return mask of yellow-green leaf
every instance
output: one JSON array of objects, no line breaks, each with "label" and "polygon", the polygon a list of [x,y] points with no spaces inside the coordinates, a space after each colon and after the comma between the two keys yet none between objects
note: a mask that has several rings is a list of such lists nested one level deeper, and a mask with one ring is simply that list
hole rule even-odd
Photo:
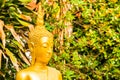
[{"label": "yellow-green leaf", "polygon": [[12,63],[17,71],[19,71],[19,65],[17,64],[18,62],[16,58],[11,51],[7,48],[5,48],[7,56],[8,55],[9,56]]},{"label": "yellow-green leaf", "polygon": [[31,24],[29,23],[24,21],[17,18],[16,18],[20,24],[24,25],[22,26],[27,26],[27,27]]},{"label": "yellow-green leaf", "polygon": [[18,42],[14,40],[11,41],[16,44],[22,51],[24,51],[23,46]]},{"label": "yellow-green leaf", "polygon": [[21,57],[24,61],[26,64],[30,65],[30,63],[28,59],[27,60],[27,56],[26,58],[25,56],[19,49],[19,53]]},{"label": "yellow-green leaf", "polygon": [[1,19],[0,21],[0,37],[2,41],[3,46],[5,47],[6,42],[4,30],[3,29],[4,23]]}]

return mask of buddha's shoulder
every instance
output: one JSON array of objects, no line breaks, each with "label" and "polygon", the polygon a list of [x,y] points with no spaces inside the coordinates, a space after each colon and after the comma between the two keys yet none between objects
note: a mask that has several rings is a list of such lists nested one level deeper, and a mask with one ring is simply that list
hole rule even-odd
[{"label": "buddha's shoulder", "polygon": [[55,68],[52,67],[48,67],[51,72],[58,74],[60,74],[60,71]]},{"label": "buddha's shoulder", "polygon": [[50,80],[62,80],[62,75],[59,70],[58,70],[55,68],[49,67],[50,76],[53,78]]},{"label": "buddha's shoulder", "polygon": [[24,69],[22,70],[18,72],[17,71],[16,80],[28,80],[26,79],[29,75],[29,71],[26,69]]},{"label": "buddha's shoulder", "polygon": [[27,69],[24,69],[18,72],[17,75],[20,76],[25,76],[30,75],[28,74],[32,72],[29,68],[25,68]]}]

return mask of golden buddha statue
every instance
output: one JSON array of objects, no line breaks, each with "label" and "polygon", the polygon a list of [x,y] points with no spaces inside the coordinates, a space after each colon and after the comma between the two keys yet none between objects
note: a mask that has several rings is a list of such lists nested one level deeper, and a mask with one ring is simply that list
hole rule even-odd
[{"label": "golden buddha statue", "polygon": [[52,55],[53,47],[53,35],[48,31],[47,31],[43,25],[44,21],[43,20],[43,15],[42,11],[41,6],[39,6],[38,13],[39,17],[38,15],[36,24],[35,29],[30,32],[29,34],[29,38],[28,45],[31,52],[32,59],[30,67],[29,67],[18,72],[16,76],[16,80],[62,80],[62,77],[60,72],[54,68],[47,66],[48,63]]}]

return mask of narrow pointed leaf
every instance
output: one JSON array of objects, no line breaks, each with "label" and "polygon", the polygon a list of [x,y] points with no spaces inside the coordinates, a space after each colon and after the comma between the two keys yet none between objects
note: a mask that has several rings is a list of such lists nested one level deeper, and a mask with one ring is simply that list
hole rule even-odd
[{"label": "narrow pointed leaf", "polygon": [[5,34],[3,29],[4,23],[1,19],[0,22],[0,37],[2,41],[3,46],[5,47],[6,42],[5,38]]},{"label": "narrow pointed leaf", "polygon": [[35,9],[36,7],[37,0],[31,0],[31,2],[26,5],[27,8],[31,10]]},{"label": "narrow pointed leaf", "polygon": [[29,26],[31,24],[29,23],[24,21],[17,18],[16,18],[20,24],[22,24],[24,26]]},{"label": "narrow pointed leaf", "polygon": [[30,2],[32,1],[30,0],[17,0],[25,4],[29,3]]},{"label": "narrow pointed leaf", "polygon": [[31,24],[27,22],[21,20],[17,18],[18,21],[24,26],[28,27],[31,32],[34,28],[35,27]]},{"label": "narrow pointed leaf", "polygon": [[0,50],[0,69],[1,69],[2,57],[2,50]]},{"label": "narrow pointed leaf", "polygon": [[27,21],[32,21],[31,17],[23,14],[17,14],[15,11],[14,13],[17,17]]},{"label": "narrow pointed leaf", "polygon": [[19,71],[19,65],[17,64],[18,62],[16,58],[13,54],[9,49],[5,48],[7,56],[8,55],[9,56],[12,63],[17,71]]},{"label": "narrow pointed leaf", "polygon": [[18,46],[20,50],[21,49],[23,51],[24,51],[23,46],[18,42],[14,40],[11,41]]},{"label": "narrow pointed leaf", "polygon": [[4,77],[5,77],[5,74],[0,71],[0,75]]},{"label": "narrow pointed leaf", "polygon": [[30,65],[30,63],[28,59],[27,60],[27,56],[26,58],[25,56],[19,49],[19,53],[22,58],[22,61],[23,59],[26,64]]}]

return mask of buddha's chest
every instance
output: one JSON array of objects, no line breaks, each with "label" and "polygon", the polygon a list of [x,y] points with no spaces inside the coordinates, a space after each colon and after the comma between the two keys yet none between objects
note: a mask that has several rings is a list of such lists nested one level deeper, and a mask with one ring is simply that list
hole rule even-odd
[{"label": "buddha's chest", "polygon": [[59,79],[57,74],[52,73],[48,73],[45,72],[41,73],[34,73],[29,75],[29,79],[32,80],[58,80]]}]

